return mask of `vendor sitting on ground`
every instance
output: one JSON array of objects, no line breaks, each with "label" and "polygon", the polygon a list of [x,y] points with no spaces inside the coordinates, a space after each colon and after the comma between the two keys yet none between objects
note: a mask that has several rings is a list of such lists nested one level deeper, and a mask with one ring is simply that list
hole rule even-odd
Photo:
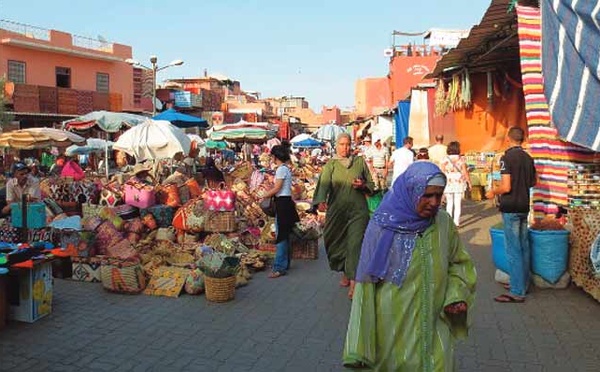
[{"label": "vendor sitting on ground", "polygon": [[135,165],[131,173],[132,177],[132,180],[137,182],[146,184],[153,185],[155,180],[150,173],[152,169],[152,164],[148,162],[143,163],[139,163]]},{"label": "vendor sitting on ground", "polygon": [[36,201],[41,199],[41,192],[39,182],[40,181],[31,175],[29,167],[25,164],[21,162],[18,162],[13,165],[13,178],[9,179],[6,185],[6,206],[2,209],[2,213],[6,214],[10,212],[10,207],[11,203],[20,202],[24,194],[29,196],[29,201]]}]

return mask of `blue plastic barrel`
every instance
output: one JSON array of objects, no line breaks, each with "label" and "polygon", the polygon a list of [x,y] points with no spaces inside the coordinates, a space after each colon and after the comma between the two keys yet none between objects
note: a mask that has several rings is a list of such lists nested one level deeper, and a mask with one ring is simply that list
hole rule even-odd
[{"label": "blue plastic barrel", "polygon": [[506,253],[505,238],[503,229],[494,228],[490,228],[490,233],[492,244],[492,256],[494,264],[496,268],[506,273],[509,273],[509,268],[508,259]]},{"label": "blue plastic barrel", "polygon": [[552,284],[556,283],[565,272],[568,267],[569,235],[569,231],[565,230],[529,230],[529,236],[531,248],[531,263],[533,272]]}]

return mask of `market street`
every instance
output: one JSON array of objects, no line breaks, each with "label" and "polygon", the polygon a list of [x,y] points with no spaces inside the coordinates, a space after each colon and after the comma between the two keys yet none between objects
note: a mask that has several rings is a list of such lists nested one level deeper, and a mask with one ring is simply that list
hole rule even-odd
[{"label": "market street", "polygon": [[[53,314],[32,324],[12,322],[0,333],[0,371],[146,371],[343,371],[340,362],[350,304],[345,290],[338,286],[338,276],[328,270],[323,251],[319,261],[295,261],[288,276],[275,280],[266,279],[266,272],[256,274],[248,286],[237,290],[235,301],[222,304],[208,303],[203,296],[182,295],[177,299],[139,295],[132,296],[107,293],[99,283],[84,283],[55,279]],[[600,364],[600,305],[575,286],[565,290],[534,290],[525,304],[499,304],[492,300],[503,288],[494,282],[488,228],[501,218],[488,203],[466,202],[464,208],[463,239],[476,260],[479,276],[475,320],[469,339],[459,345],[457,356],[460,371],[598,371]]]}]

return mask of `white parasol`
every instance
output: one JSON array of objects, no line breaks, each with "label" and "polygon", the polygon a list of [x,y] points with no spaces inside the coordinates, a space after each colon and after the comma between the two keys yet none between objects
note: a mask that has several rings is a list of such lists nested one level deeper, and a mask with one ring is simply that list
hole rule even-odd
[{"label": "white parasol", "polygon": [[129,129],[120,136],[113,146],[114,149],[123,151],[135,157],[137,162],[141,162],[152,159],[161,159],[172,158],[178,153],[188,154],[191,146],[191,140],[183,130],[166,121],[148,119],[144,122],[136,126]]}]

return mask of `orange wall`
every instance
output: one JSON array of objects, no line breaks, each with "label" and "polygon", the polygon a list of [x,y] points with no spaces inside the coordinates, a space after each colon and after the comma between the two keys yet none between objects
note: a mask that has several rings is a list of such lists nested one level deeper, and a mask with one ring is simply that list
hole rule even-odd
[{"label": "orange wall", "polygon": [[377,114],[384,110],[391,108],[392,105],[391,100],[390,85],[387,77],[381,77],[379,78],[370,78],[360,79],[356,82],[355,97],[355,102],[356,112],[360,115],[371,116],[369,115]]},{"label": "orange wall", "polygon": [[322,107],[322,112],[321,110],[322,119],[324,124],[331,123],[342,124],[341,121],[341,110],[336,106],[331,107],[323,106]]},{"label": "orange wall", "polygon": [[133,93],[133,68],[123,60],[131,57],[131,47],[114,44],[114,53],[108,53],[82,48],[73,47],[70,43],[71,38],[69,34],[50,30],[51,40],[47,42],[31,39],[0,29],[0,40],[4,38],[19,39],[46,46],[65,47],[80,51],[121,58],[123,61],[110,61],[87,58],[43,50],[25,48],[20,46],[3,44],[0,42],[0,76],[7,73],[8,59],[26,62],[26,84],[56,87],[55,67],[71,67],[71,89],[96,91],[96,72],[109,73],[109,93],[121,93],[123,100],[123,110],[134,110]]},{"label": "orange wall", "polygon": [[[488,108],[487,91],[487,81],[486,74],[471,74],[473,107],[468,110],[461,110],[448,114],[454,117],[454,133],[456,138],[461,144],[461,151],[494,151],[503,150],[506,146],[505,137],[509,128],[515,125],[527,130],[523,93],[521,88],[511,87],[505,97],[501,97],[497,88],[492,107]],[[439,118],[433,120],[448,120],[448,118]]]},{"label": "orange wall", "polygon": [[407,98],[410,92],[411,88],[422,82],[429,82],[432,80],[424,80],[423,77],[432,72],[440,56],[436,55],[418,56],[398,56],[391,58],[389,66],[389,83],[391,87],[391,101],[393,106],[399,101]]}]

